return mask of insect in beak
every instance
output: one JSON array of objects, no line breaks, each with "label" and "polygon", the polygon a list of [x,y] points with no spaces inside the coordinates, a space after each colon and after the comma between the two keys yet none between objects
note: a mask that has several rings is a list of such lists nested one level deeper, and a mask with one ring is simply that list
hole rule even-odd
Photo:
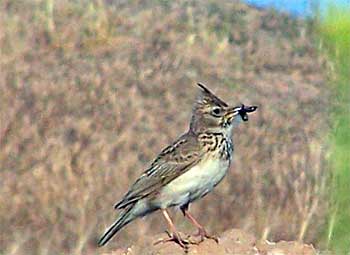
[{"label": "insect in beak", "polygon": [[245,106],[243,103],[241,106],[241,110],[240,108],[239,113],[243,121],[248,121],[248,113],[251,113],[257,110],[258,106]]}]

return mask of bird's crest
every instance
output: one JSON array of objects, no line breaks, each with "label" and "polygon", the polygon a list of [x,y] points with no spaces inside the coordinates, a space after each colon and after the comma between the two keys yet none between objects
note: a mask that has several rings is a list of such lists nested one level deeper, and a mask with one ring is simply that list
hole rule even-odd
[{"label": "bird's crest", "polygon": [[217,106],[223,107],[227,107],[228,105],[222,100],[212,93],[205,85],[201,83],[197,83],[201,90],[201,92],[194,106],[194,110],[197,110],[205,108],[216,105]]}]

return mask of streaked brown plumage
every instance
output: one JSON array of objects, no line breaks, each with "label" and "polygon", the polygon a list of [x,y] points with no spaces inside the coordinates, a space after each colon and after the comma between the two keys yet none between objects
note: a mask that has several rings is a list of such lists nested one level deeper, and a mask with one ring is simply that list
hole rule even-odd
[{"label": "streaked brown plumage", "polygon": [[194,105],[189,130],[161,152],[152,163],[135,182],[121,200],[115,206],[115,210],[120,208],[121,212],[117,219],[106,231],[99,241],[100,246],[108,242],[113,235],[128,223],[137,218],[148,214],[160,208],[172,231],[168,240],[175,241],[184,247],[192,241],[182,239],[179,235],[166,210],[168,207],[179,206],[187,218],[199,229],[200,241],[205,237],[212,238],[188,211],[188,204],[204,196],[214,188],[224,177],[231,162],[233,152],[232,131],[236,123],[248,120],[247,113],[255,111],[257,107],[253,106],[249,107],[242,106],[230,107],[201,84],[198,84],[201,89],[200,97]]}]

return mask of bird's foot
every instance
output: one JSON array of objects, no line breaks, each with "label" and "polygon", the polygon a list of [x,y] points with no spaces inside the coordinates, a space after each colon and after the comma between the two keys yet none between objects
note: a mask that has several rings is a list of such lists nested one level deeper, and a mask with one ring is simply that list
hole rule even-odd
[{"label": "bird's foot", "polygon": [[156,245],[162,243],[170,242],[174,242],[178,244],[186,251],[188,250],[188,245],[192,243],[190,240],[182,238],[178,232],[175,232],[171,233],[167,231],[166,232],[169,237],[167,238],[163,238],[159,240],[158,240],[153,244]]},{"label": "bird's foot", "polygon": [[211,239],[215,241],[217,243],[219,243],[219,241],[218,237],[213,235],[209,235],[204,228],[199,228],[197,233],[192,235],[195,237],[200,237],[200,239],[198,240],[190,240],[190,243],[193,244],[199,244],[205,240],[205,238],[207,239]]}]

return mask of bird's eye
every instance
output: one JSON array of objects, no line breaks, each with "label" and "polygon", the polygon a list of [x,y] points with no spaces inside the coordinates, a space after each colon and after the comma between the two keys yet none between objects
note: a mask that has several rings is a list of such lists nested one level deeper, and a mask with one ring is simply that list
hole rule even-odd
[{"label": "bird's eye", "polygon": [[221,108],[217,107],[212,110],[212,115],[215,116],[220,116],[221,112]]}]

